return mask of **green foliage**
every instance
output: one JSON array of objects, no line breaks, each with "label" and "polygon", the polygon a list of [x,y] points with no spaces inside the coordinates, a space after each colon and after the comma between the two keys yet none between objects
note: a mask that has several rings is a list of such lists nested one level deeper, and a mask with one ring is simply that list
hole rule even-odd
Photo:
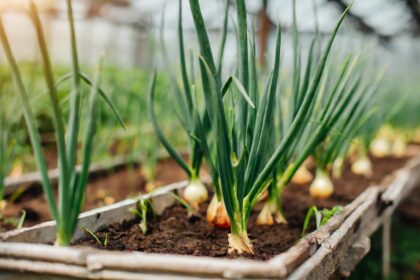
[{"label": "green foliage", "polygon": [[316,105],[322,108],[327,99],[334,98],[334,91],[340,91],[343,97],[343,105],[346,104],[341,118],[333,125],[332,131],[319,146],[314,154],[317,168],[324,170],[338,158],[346,156],[349,148],[354,138],[363,130],[367,130],[367,126],[371,123],[379,108],[375,107],[375,103],[378,99],[378,94],[383,76],[382,72],[377,78],[369,77],[362,80],[361,75],[365,75],[362,67],[358,63],[358,57],[353,59],[349,56],[340,75],[343,77],[341,84],[331,85],[332,90],[326,93],[322,100]]},{"label": "green foliage", "polygon": [[405,131],[409,131],[420,127],[420,106],[419,89],[420,87],[419,82],[411,78],[404,78],[397,79],[389,76],[385,84],[388,88],[387,92],[380,101],[380,105],[389,108],[390,112],[385,115],[384,121],[391,126]]},{"label": "green foliage", "polygon": [[315,219],[316,225],[316,229],[318,229],[324,225],[327,224],[330,219],[336,215],[337,215],[342,211],[342,207],[340,206],[336,206],[331,209],[326,209],[318,210],[317,206],[312,206],[308,211],[305,217],[305,219],[303,225],[302,233],[302,237],[304,237],[307,231],[311,218],[314,217]]},{"label": "green foliage", "polygon": [[21,229],[22,228],[26,218],[26,214],[27,214],[25,210],[22,210],[21,213],[21,215],[19,219],[18,223],[16,227],[17,229]]},{"label": "green foliage", "polygon": [[[105,95],[100,90],[100,80],[101,62],[96,71],[94,82],[90,82],[89,78],[81,76],[79,67],[71,1],[67,0],[67,4],[71,41],[72,71],[72,79],[70,97],[70,103],[67,130],[64,123],[64,116],[59,100],[53,71],[40,19],[35,4],[31,1],[30,14],[37,36],[41,53],[41,59],[45,80],[48,90],[49,101],[57,146],[60,173],[58,195],[58,201],[56,202],[53,193],[53,188],[48,176],[48,170],[46,161],[42,148],[40,135],[27,90],[22,78],[22,75],[15,59],[4,28],[2,19],[0,17],[0,38],[10,67],[22,111],[24,116],[35,157],[41,177],[42,184],[51,213],[57,224],[57,244],[66,246],[70,244],[71,239],[77,227],[78,217],[83,204],[86,188],[93,147],[93,140],[96,133],[96,126],[98,114],[97,104],[99,95],[109,104]],[[79,137],[83,127],[84,129],[80,160],[82,164],[80,172],[77,171]],[[92,87],[88,98],[82,98],[81,86],[83,81]],[[81,113],[84,108],[88,112],[84,117]],[[81,124],[82,115],[84,120]]]},{"label": "green foliage", "polygon": [[[34,168],[33,163],[33,159],[30,155],[30,148],[27,144],[29,136],[26,130],[23,113],[20,109],[19,101],[16,95],[13,94],[13,83],[10,69],[4,66],[0,66],[0,103],[2,106],[0,113],[0,131],[2,144],[0,148],[4,152],[0,152],[1,159],[0,160],[1,164],[0,181],[3,183],[4,178],[8,175],[14,165],[23,165],[24,171],[32,171]],[[35,118],[37,119],[36,124],[42,133],[50,131],[52,124],[49,117],[48,106],[48,100],[43,98],[43,94],[39,94],[35,93],[30,95],[30,103],[33,109]],[[36,69],[35,63],[20,63],[19,67],[23,76],[27,78],[26,86],[31,86],[38,92],[45,92],[45,88],[41,84],[43,81],[42,77]]]},{"label": "green foliage", "polygon": [[83,228],[84,232],[93,238],[98,244],[98,245],[106,247],[108,244],[109,238],[109,234],[107,233],[106,232],[105,237],[103,241],[101,240],[97,234],[96,234],[91,230],[87,228]]},{"label": "green foliage", "polygon": [[[181,84],[179,84],[176,78],[176,74],[170,70],[169,73],[173,86],[172,90],[176,99],[177,109],[177,115],[180,122],[188,137],[190,145],[190,163],[186,162],[164,134],[158,122],[154,104],[155,103],[156,73],[153,77],[149,92],[149,110],[153,126],[160,141],[171,156],[187,174],[191,181],[198,178],[201,167],[205,156],[210,157],[210,148],[207,142],[207,138],[210,127],[210,123],[209,116],[206,111],[199,108],[196,84],[193,65],[192,62],[189,70],[187,64],[182,21],[183,14],[181,2],[179,0],[178,29],[179,56],[181,79]],[[220,45],[218,63],[218,75],[220,78],[227,31],[229,5],[226,5],[224,24]],[[221,198],[221,192],[218,186],[218,173],[213,163],[209,160],[209,167],[213,176],[216,193],[220,201]],[[162,39],[163,51],[163,56],[169,66],[170,65],[164,41]],[[164,22],[162,16],[162,27],[161,34],[163,31],[163,26]],[[239,82],[237,80],[233,82],[238,86]],[[246,95],[245,90],[240,91]]]},{"label": "green foliage", "polygon": [[26,211],[24,210],[22,210],[20,216],[10,217],[4,217],[0,210],[0,221],[5,225],[10,225],[17,229],[21,229],[22,228],[26,218]]},{"label": "green foliage", "polygon": [[151,199],[147,199],[141,198],[138,203],[138,207],[136,209],[132,209],[130,210],[133,214],[139,218],[140,218],[140,222],[139,227],[143,233],[143,234],[147,234],[148,232],[148,226],[147,226],[149,214],[151,213],[152,218],[155,219],[156,217],[156,212]]},{"label": "green foliage", "polygon": [[[153,180],[154,169],[159,152],[159,145],[149,120],[147,105],[147,87],[150,74],[144,70],[118,68],[114,66],[105,66],[102,72],[104,81],[100,89],[100,94],[106,98],[107,103],[98,103],[98,135],[92,157],[94,161],[105,161],[116,155],[124,155],[137,161],[140,155],[147,159],[143,165],[148,168],[150,176],[149,180]],[[18,99],[13,93],[13,83],[9,67],[0,66],[0,80],[2,104],[8,104],[2,111],[8,123],[14,124],[9,128],[9,138],[14,140],[9,146],[14,147],[14,162],[23,165],[24,172],[32,171],[37,168],[32,164],[35,160],[31,157],[30,146],[26,143],[29,137],[25,127],[23,116],[18,106]],[[38,71],[39,63],[20,62],[18,66],[30,99],[31,108],[36,119],[36,124],[42,136],[54,133],[54,127],[52,121],[54,117],[49,107],[49,99],[48,92],[42,72]],[[155,110],[163,122],[162,128],[177,148],[182,148],[186,146],[185,137],[177,132],[180,127],[174,118],[172,110],[167,110],[173,105],[167,95],[168,81],[165,75],[160,74],[160,78],[156,86],[156,100],[159,105]],[[56,90],[64,120],[68,118],[70,102],[68,92],[71,90],[69,68],[62,65],[55,65],[52,70],[55,77],[60,77],[56,83]],[[91,82],[83,73],[84,82],[82,86],[82,94],[88,94]],[[88,112],[85,110],[81,112],[83,118],[87,117]],[[125,109],[120,114],[116,111],[116,107]],[[87,72],[94,71],[89,67],[85,67]],[[125,130],[121,129],[121,122],[126,126]],[[78,146],[78,155],[82,151]],[[111,111],[114,115],[109,114]]]},{"label": "green foliage", "polygon": [[[205,154],[210,165],[216,167],[219,180],[213,182],[220,185],[225,205],[231,221],[231,230],[234,235],[246,235],[247,222],[253,206],[262,192],[266,189],[272,179],[273,172],[279,168],[283,185],[287,183],[302,163],[331,129],[337,121],[346,107],[340,92],[335,95],[336,99],[327,102],[320,121],[314,133],[309,136],[296,158],[292,158],[296,148],[312,114],[315,103],[319,96],[319,88],[334,39],[347,11],[343,15],[331,35],[313,71],[308,72],[301,87],[298,83],[299,76],[296,76],[293,93],[294,105],[289,124],[283,129],[279,143],[273,140],[278,84],[280,69],[281,33],[278,27],[273,68],[264,84],[263,92],[258,92],[261,84],[257,71],[254,45],[248,28],[245,1],[236,0],[236,9],[238,17],[239,54],[238,79],[233,75],[223,85],[212,51],[205,24],[201,12],[199,1],[189,0],[200,48],[199,61],[203,94],[211,128],[209,138],[215,140],[211,145],[215,152]],[[199,138],[201,144],[206,143],[204,137]],[[296,42],[295,49],[296,54],[298,45]],[[150,91],[153,95],[153,84]],[[313,54],[309,53],[310,61]],[[229,89],[231,95],[226,94]]]},{"label": "green foliage", "polygon": [[189,216],[196,215],[194,216],[198,216],[200,215],[194,207],[192,207],[190,203],[177,194],[173,192],[170,192],[170,195],[179,203],[184,207],[186,208]]},{"label": "green foliage", "polygon": [[2,113],[0,111],[0,201],[2,201],[4,197],[5,179],[10,170],[12,166],[13,154],[13,149],[9,145],[9,129],[7,124],[6,124]]}]

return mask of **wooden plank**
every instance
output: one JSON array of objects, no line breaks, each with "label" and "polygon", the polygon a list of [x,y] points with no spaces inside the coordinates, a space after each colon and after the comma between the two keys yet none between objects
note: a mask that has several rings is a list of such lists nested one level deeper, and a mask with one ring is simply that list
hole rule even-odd
[{"label": "wooden plank", "polygon": [[362,217],[364,212],[370,208],[372,204],[375,204],[379,193],[378,188],[371,188],[366,199],[345,221],[330,237],[322,242],[319,250],[311,257],[291,274],[288,279],[296,280],[297,279],[328,279],[328,276],[333,274],[340,265],[340,260],[345,260],[346,252],[359,240],[360,240],[363,234],[360,227]]},{"label": "wooden plank", "polygon": [[169,273],[177,275],[187,275],[205,277],[215,277],[240,279],[247,278],[261,279],[262,278],[278,278],[284,267],[278,266],[274,267],[265,262],[243,259],[225,259],[206,257],[154,254],[138,252],[125,253],[105,252],[98,252],[95,254],[89,254],[87,261],[87,267],[89,271],[114,270],[137,272],[154,272]]},{"label": "wooden plank", "polygon": [[325,225],[318,230],[308,235],[294,246],[287,251],[273,258],[269,262],[270,264],[275,265],[279,263],[284,263],[287,269],[285,273],[281,274],[281,276],[286,276],[315,253],[322,243],[330,237],[332,233],[336,231],[344,221],[370,197],[374,195],[378,192],[375,188],[369,188],[358,197],[351,203],[343,208],[343,211],[338,215],[334,217]]},{"label": "wooden plank", "polygon": [[10,270],[23,273],[28,272],[36,273],[46,275],[54,275],[72,277],[70,278],[88,279],[89,273],[86,268],[81,266],[65,264],[61,263],[49,263],[32,260],[20,259],[10,259],[0,258],[0,269],[2,269],[10,271]]},{"label": "wooden plank", "polygon": [[357,210],[353,212],[350,216],[330,238],[322,242],[321,246],[314,255],[307,260],[288,277],[288,279],[328,279],[334,274],[338,274],[338,277],[348,277],[355,266],[364,256],[370,248],[370,243],[368,239],[385,221],[390,219],[393,213],[401,202],[420,185],[420,156],[409,162],[406,167],[396,173],[390,178],[386,178],[384,182],[381,186],[373,187],[376,191],[371,194]]}]

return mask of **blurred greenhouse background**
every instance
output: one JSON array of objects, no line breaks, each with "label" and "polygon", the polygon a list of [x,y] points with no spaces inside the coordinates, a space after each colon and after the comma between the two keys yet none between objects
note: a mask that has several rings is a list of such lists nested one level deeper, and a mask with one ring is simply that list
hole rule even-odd
[{"label": "blurred greenhouse background", "polygon": [[[152,62],[159,37],[159,30],[162,25],[161,17],[164,13],[163,31],[165,40],[169,44],[176,39],[177,6],[179,1],[169,0],[74,0],[82,61],[86,64],[94,64],[98,53],[105,51],[112,60],[107,62],[126,67],[139,66],[149,66]],[[417,69],[420,58],[420,3],[415,0],[371,0],[369,1],[355,1],[354,5],[341,34],[346,45],[351,44],[356,48],[362,44],[368,47],[370,52],[389,64],[391,72],[406,75]],[[299,32],[308,33],[308,39],[317,29],[323,34],[329,34],[340,14],[350,1],[332,0],[300,0],[297,6]],[[5,22],[10,28],[12,46],[21,46],[15,50],[17,57],[22,60],[30,60],[37,56],[37,51],[27,46],[35,46],[35,36],[22,7],[25,0],[5,0],[3,4],[7,12]],[[44,19],[47,36],[49,40],[52,54],[56,62],[66,62],[68,39],[66,28],[65,3],[59,0],[37,0],[45,12]],[[264,22],[256,21],[258,25],[264,25],[269,31],[279,21],[284,31],[290,31],[292,23],[291,1],[283,0],[247,0],[250,14],[255,15],[256,20],[264,18]],[[205,18],[215,40],[222,25],[223,1],[214,0],[202,3]],[[184,18],[184,27],[192,36],[193,24],[191,16],[187,13]],[[235,55],[229,52],[226,57],[230,58]],[[183,2],[187,9],[188,1]],[[30,45],[29,40],[34,42]]]}]

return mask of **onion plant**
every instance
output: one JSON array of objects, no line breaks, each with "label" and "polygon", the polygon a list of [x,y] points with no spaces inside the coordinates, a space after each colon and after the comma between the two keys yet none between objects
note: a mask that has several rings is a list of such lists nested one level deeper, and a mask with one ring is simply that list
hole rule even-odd
[{"label": "onion plant", "polygon": [[[337,90],[342,97],[342,103],[345,107],[342,117],[336,122],[330,135],[323,140],[314,153],[314,157],[316,165],[316,177],[310,187],[310,195],[316,198],[327,198],[333,194],[334,187],[329,174],[329,169],[336,162],[336,168],[340,168],[339,163],[344,163],[344,157],[348,154],[348,150],[354,138],[372,116],[375,111],[372,107],[379,91],[381,76],[375,80],[370,78],[366,79],[362,78],[363,69],[354,67],[358,64],[358,57],[353,59],[349,56],[340,74],[342,82],[332,87],[332,91],[325,96],[317,105],[322,108],[327,100],[334,98],[333,94]],[[356,74],[354,75],[354,69],[356,69]],[[337,106],[342,106],[338,103]]]},{"label": "onion plant", "polygon": [[12,167],[13,159],[13,148],[11,148],[9,144],[10,140],[10,126],[5,119],[3,112],[0,112],[0,217],[7,203],[4,201],[5,179]]},{"label": "onion plant", "polygon": [[[349,58],[343,62],[340,74],[336,77],[331,74],[334,64],[325,66],[321,69],[327,73],[317,76],[328,48],[324,49],[323,54],[320,53],[318,38],[314,39],[308,52],[306,66],[302,67],[300,58],[299,41],[296,22],[295,1],[293,1],[293,11],[294,63],[291,95],[279,99],[279,121],[277,119],[280,142],[293,126],[305,101],[305,95],[313,89],[315,97],[312,104],[308,107],[304,124],[300,126],[301,130],[296,132],[295,138],[290,142],[288,151],[283,154],[272,176],[272,180],[268,188],[268,199],[257,220],[259,224],[287,223],[282,211],[282,205],[281,201],[282,193],[287,185],[311,154],[315,153],[316,149],[334,133],[340,123],[345,123],[347,112],[351,111],[353,94],[357,87],[356,85],[349,86],[348,81],[352,70]],[[312,88],[314,81],[314,77],[319,77],[315,88]],[[332,88],[327,88],[327,82],[332,84]],[[302,74],[301,69],[305,68]]]},{"label": "onion plant", "polygon": [[375,114],[371,117],[368,120],[361,130],[356,135],[357,144],[355,145],[356,153],[356,158],[352,164],[352,172],[357,175],[368,177],[372,176],[372,164],[368,156],[370,150],[374,156],[380,157],[389,156],[391,147],[390,136],[392,133],[389,127],[384,125],[391,121],[403,108],[407,98],[402,97],[389,103],[389,96],[395,94],[391,92],[384,93],[377,101],[377,108],[388,108],[385,110],[376,110]]},{"label": "onion plant", "polygon": [[[401,104],[391,111],[394,111],[393,115],[389,116],[386,122],[379,132],[374,141],[375,145],[372,145],[372,151],[376,154],[387,154],[396,157],[404,157],[407,153],[407,147],[409,142],[414,140],[415,130],[418,127],[420,118],[420,114],[418,109],[420,104],[417,93],[418,89],[413,82],[408,79],[404,82],[398,79],[398,84],[388,81],[387,86],[390,90],[382,99],[380,103],[389,108],[393,108],[394,104]],[[388,150],[382,151],[379,149],[378,144],[386,142]],[[409,84],[403,86],[400,84]],[[404,94],[401,96],[400,92]]]},{"label": "onion plant", "polygon": [[184,194],[184,198],[196,208],[198,208],[199,204],[207,200],[208,196],[207,189],[201,181],[200,178],[200,170],[203,159],[203,152],[200,144],[194,136],[196,134],[193,119],[193,103],[192,88],[188,78],[184,46],[184,39],[182,29],[182,8],[181,1],[179,1],[179,11],[178,28],[180,60],[182,79],[182,86],[178,85],[175,77],[170,73],[172,79],[175,87],[174,91],[177,98],[177,104],[183,112],[178,114],[181,123],[189,136],[191,151],[190,150],[191,164],[188,164],[170,143],[168,139],[165,136],[159,124],[158,123],[154,107],[154,93],[150,98],[149,108],[153,126],[160,141],[168,152],[185,172],[189,178],[189,184],[185,190]]},{"label": "onion plant", "polygon": [[[359,87],[359,81],[355,81],[349,86],[344,74],[350,74],[349,65],[349,58],[343,63],[341,75],[333,82],[334,87],[330,90],[326,89],[325,81],[332,79],[328,72],[319,86],[318,98],[313,105],[313,111],[304,130],[294,144],[296,148],[290,154],[284,157],[283,165],[279,165],[271,183],[269,187],[269,195],[268,200],[258,218],[257,222],[261,224],[272,224],[275,220],[278,224],[286,221],[282,214],[281,202],[282,192],[291,179],[298,166],[302,164],[309,155],[313,154],[317,165],[317,174],[314,183],[311,187],[311,195],[313,189],[315,196],[316,191],[323,192],[325,187],[324,180],[330,182],[328,175],[327,168],[338,155],[342,147],[346,146],[349,137],[361,120],[353,114],[356,112],[361,113],[361,100],[355,100],[362,98]],[[327,188],[331,192],[332,185],[328,183]]]},{"label": "onion plant", "polygon": [[17,108],[15,100],[11,97],[8,90],[3,89],[4,91],[0,93],[0,104],[4,105],[0,113],[0,217],[7,204],[5,197],[5,183],[6,177],[12,173],[13,168],[16,158],[21,157],[24,153],[24,146],[21,142],[21,134],[16,125],[22,116],[16,112]]},{"label": "onion plant", "polygon": [[[115,118],[111,118],[105,110],[101,110],[100,120],[101,126],[98,137],[104,142],[104,145],[107,150],[103,152],[95,150],[95,154],[103,156],[105,155],[112,156],[116,154],[121,155],[137,160],[140,154],[145,156],[147,161],[142,163],[141,173],[149,183],[155,180],[154,172],[159,142],[149,121],[149,113],[147,109],[148,103],[148,96],[138,92],[147,92],[148,82],[150,74],[148,71],[133,69],[121,69],[114,66],[104,68],[103,74],[103,86],[113,104],[119,108],[124,108],[124,111],[120,112],[126,126],[126,131],[120,129],[120,124]],[[167,98],[166,93],[169,87],[167,79],[161,78],[157,84],[156,103],[160,105],[156,112],[159,117],[159,119],[165,123],[167,129],[168,136],[176,146],[185,146],[185,141],[184,137],[179,137],[177,123],[174,119],[170,111],[165,109],[172,105],[171,101]]]},{"label": "onion plant", "polygon": [[316,225],[316,229],[318,229],[329,222],[330,219],[337,215],[342,211],[342,207],[340,206],[334,206],[333,208],[329,209],[325,209],[319,210],[316,206],[312,206],[308,211],[305,217],[305,219],[303,225],[302,234],[302,238],[305,236],[312,216],[314,216]]},{"label": "onion plant", "polygon": [[404,138],[407,136],[403,132],[403,128],[412,126],[417,120],[415,117],[418,110],[418,102],[415,90],[413,91],[407,86],[401,86],[402,82],[398,79],[398,86],[388,80],[384,83],[387,90],[378,100],[377,104],[378,108],[387,108],[386,110],[382,110],[376,114],[368,124],[368,127],[361,132],[358,138],[360,143],[358,152],[362,158],[364,153],[371,152],[373,156],[380,157],[384,157],[394,155],[399,157],[403,155],[406,143]]},{"label": "onion plant", "polygon": [[[164,134],[158,123],[154,106],[154,91],[156,80],[156,76],[154,77],[150,92],[150,99],[149,108],[152,122],[159,140],[172,157],[186,173],[189,179],[189,183],[184,191],[183,198],[197,210],[200,204],[208,199],[208,191],[200,179],[200,170],[206,155],[210,155],[210,148],[207,142],[207,135],[210,129],[210,119],[205,109],[201,110],[197,100],[197,89],[195,80],[193,62],[189,68],[187,63],[182,22],[182,4],[180,0],[179,5],[178,32],[178,43],[180,63],[181,85],[179,85],[174,73],[170,72],[177,104],[177,114],[181,123],[183,128],[189,137],[190,145],[190,163],[187,163],[171,144]],[[215,195],[212,200],[208,209],[208,220],[215,225],[221,227],[229,226],[229,220],[222,202],[222,193],[218,183],[218,173],[213,163],[208,161],[209,168],[214,180]],[[227,2],[224,17],[224,26],[221,39],[217,69],[217,75],[219,80],[223,57],[227,28],[229,6]],[[162,38],[162,44],[164,49],[163,54],[167,64],[170,65],[165,45]]]},{"label": "onion plant", "polygon": [[[96,130],[98,96],[100,95],[107,100],[99,88],[101,63],[96,70],[95,78],[92,83],[88,77],[81,74],[79,64],[71,0],[66,0],[71,41],[72,71],[72,87],[70,95],[70,108],[67,129],[64,122],[64,115],[57,94],[57,89],[50,58],[41,23],[35,4],[30,1],[30,15],[35,28],[41,52],[41,57],[45,80],[47,85],[52,117],[55,129],[55,136],[57,145],[60,176],[58,186],[58,200],[54,199],[53,186],[49,179],[47,165],[42,149],[40,136],[31,106],[28,93],[8,39],[3,23],[0,17],[0,37],[12,74],[16,90],[24,116],[36,162],[41,176],[41,180],[50,211],[57,224],[56,245],[66,246],[70,244],[73,235],[77,227],[78,217],[82,207],[86,190],[90,164]],[[90,95],[82,97],[82,81],[92,85]],[[78,158],[79,137],[82,133],[82,127],[86,127],[83,136],[81,157]],[[82,113],[83,105],[87,105],[87,118],[82,120]],[[80,173],[76,171],[76,165],[80,159],[82,166]]]},{"label": "onion plant", "polygon": [[370,130],[365,130],[361,133],[360,138],[360,144],[357,151],[359,153],[358,157],[365,157],[370,150],[373,156],[380,158],[391,156],[392,152],[392,142],[391,140],[393,132],[391,127],[385,123],[383,114],[375,117],[368,125],[370,128]]},{"label": "onion plant", "polygon": [[[302,100],[297,106],[297,112],[281,139],[280,143],[275,143],[271,137],[274,129],[274,116],[280,66],[281,33],[279,26],[277,32],[274,65],[263,90],[260,94],[255,52],[249,46],[250,41],[245,0],[236,0],[239,34],[239,76],[231,75],[227,82],[223,83],[213,54],[206,27],[198,0],[189,0],[191,10],[200,47],[199,62],[203,95],[210,124],[210,137],[213,141],[214,153],[205,153],[207,159],[217,170],[219,181],[212,183],[219,184],[230,221],[229,252],[248,253],[253,253],[252,245],[247,234],[247,223],[253,206],[272,181],[272,176],[278,166],[283,166],[295,147],[296,139],[304,129],[318,95],[318,88],[334,39],[347,11],[343,14],[331,35],[323,52],[316,69],[308,84],[307,89],[302,95]],[[281,179],[286,181],[290,179],[300,165],[313,150],[320,133],[325,133],[326,125],[322,125],[314,138],[309,139],[308,144],[301,157],[287,167],[285,174]],[[202,129],[199,135],[203,135]]]}]

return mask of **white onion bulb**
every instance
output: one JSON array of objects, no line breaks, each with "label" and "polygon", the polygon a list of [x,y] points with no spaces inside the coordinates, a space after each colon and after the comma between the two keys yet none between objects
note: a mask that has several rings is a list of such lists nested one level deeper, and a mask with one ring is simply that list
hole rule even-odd
[{"label": "white onion bulb", "polygon": [[334,187],[332,182],[327,172],[318,170],[316,174],[315,180],[312,183],[309,190],[310,190],[310,195],[315,198],[320,199],[325,199],[329,197],[333,194],[334,190]]},{"label": "white onion bulb", "polygon": [[189,203],[190,203],[193,208],[198,209],[200,204],[204,202],[208,199],[208,193],[207,189],[203,183],[198,179],[195,179],[190,181],[190,183],[185,189],[183,194],[183,198]]},{"label": "white onion bulb", "polygon": [[392,155],[395,157],[400,158],[406,156],[407,152],[407,145],[405,140],[404,137],[397,137],[393,143],[392,146]]},{"label": "white onion bulb", "polygon": [[258,216],[256,223],[259,225],[273,225],[275,221],[278,224],[287,224],[287,221],[280,210],[275,201],[267,201],[264,206],[259,215]]},{"label": "white onion bulb", "polygon": [[376,157],[382,158],[390,155],[391,151],[391,145],[389,141],[387,139],[383,138],[378,138],[373,140],[371,145],[370,149],[373,155]]},{"label": "white onion bulb", "polygon": [[371,177],[373,174],[372,164],[370,160],[367,156],[365,156],[361,158],[356,160],[357,161],[353,162],[351,169],[352,171],[355,175],[359,175],[367,177]]},{"label": "white onion bulb", "polygon": [[296,184],[303,185],[307,184],[313,180],[313,176],[309,170],[307,169],[306,164],[302,164],[296,172],[292,179],[292,182]]}]

